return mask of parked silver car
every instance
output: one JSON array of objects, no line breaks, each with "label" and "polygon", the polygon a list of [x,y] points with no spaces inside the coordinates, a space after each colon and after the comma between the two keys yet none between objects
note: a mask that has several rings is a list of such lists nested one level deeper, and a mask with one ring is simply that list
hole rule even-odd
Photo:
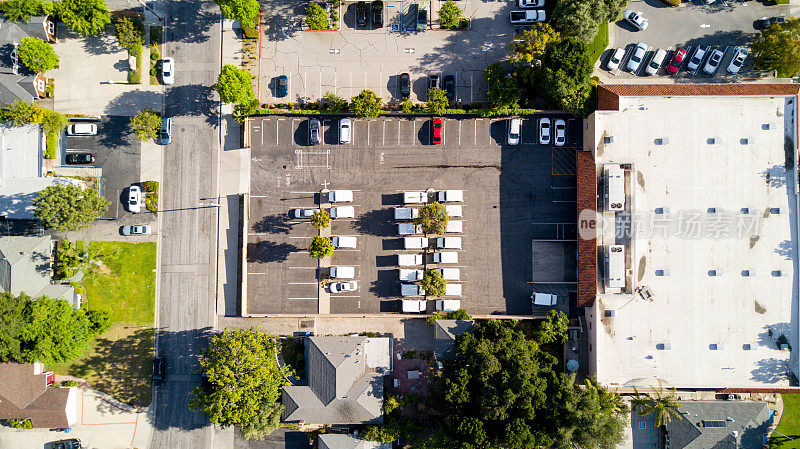
[{"label": "parked silver car", "polygon": [[638,42],[627,64],[627,68],[630,72],[635,73],[639,68],[644,58],[647,51],[648,47],[644,42]]}]

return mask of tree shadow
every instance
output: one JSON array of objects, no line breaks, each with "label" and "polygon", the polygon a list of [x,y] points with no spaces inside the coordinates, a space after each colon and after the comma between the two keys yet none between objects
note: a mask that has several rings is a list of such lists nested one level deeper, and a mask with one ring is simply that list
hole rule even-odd
[{"label": "tree shadow", "polygon": [[380,236],[393,236],[397,235],[393,220],[393,211],[390,209],[375,209],[362,214],[357,218],[353,224],[356,230],[361,234]]},{"label": "tree shadow", "polygon": [[[164,37],[166,41],[171,42],[194,43],[194,44],[203,43],[209,40],[210,35],[209,31],[215,24],[219,22],[220,15],[216,5],[210,6],[205,2],[181,2],[175,4],[175,9],[169,12],[170,20],[169,27]],[[207,7],[213,8],[210,10],[205,8]]]},{"label": "tree shadow", "polygon": [[289,39],[295,36],[302,28],[302,17],[305,17],[305,3],[284,0],[270,3],[270,13],[264,17],[262,29],[268,41],[281,41]]},{"label": "tree shadow", "polygon": [[751,372],[751,380],[761,383],[768,384],[774,384],[780,382],[784,382],[791,379],[789,364],[787,360],[774,358],[767,358],[758,361],[755,368]]},{"label": "tree shadow", "polygon": [[214,119],[210,123],[217,124],[217,110],[218,102],[214,100],[213,95],[214,89],[210,86],[206,86],[199,84],[190,84],[188,85],[173,86],[169,88],[169,95],[166,96],[166,112],[168,116],[186,115],[187,116],[203,116]]},{"label": "tree shadow", "polygon": [[80,40],[84,51],[89,54],[97,56],[125,52],[119,45],[115,35],[115,30],[113,26],[108,26],[105,31],[97,35],[91,36],[84,35],[68,31],[66,39],[75,39]]},{"label": "tree shadow", "polygon": [[301,249],[291,244],[283,243],[278,243],[270,241],[259,241],[261,242],[247,244],[247,263],[261,262],[265,263],[285,261],[291,253],[295,252]]},{"label": "tree shadow", "polygon": [[108,103],[105,110],[105,114],[109,115],[131,117],[148,106],[154,110],[160,110],[161,98],[161,93],[136,89],[121,94]]},{"label": "tree shadow", "polygon": [[102,122],[98,125],[98,136],[100,136],[99,142],[103,147],[114,148],[127,147],[135,145],[136,141],[129,125],[129,117],[114,117]]},{"label": "tree shadow", "polygon": [[260,220],[253,223],[252,228],[253,232],[260,233],[283,234],[288,234],[293,227],[290,223],[290,219],[284,214],[279,215],[265,216]]}]

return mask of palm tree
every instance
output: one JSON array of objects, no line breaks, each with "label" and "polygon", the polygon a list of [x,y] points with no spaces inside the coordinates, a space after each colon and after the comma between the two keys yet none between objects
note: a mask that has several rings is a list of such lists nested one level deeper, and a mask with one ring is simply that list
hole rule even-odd
[{"label": "palm tree", "polygon": [[675,389],[670,390],[665,394],[661,380],[659,378],[659,387],[654,389],[654,395],[641,395],[634,386],[635,397],[631,402],[633,410],[640,416],[646,416],[654,413],[654,423],[657,427],[661,427],[671,422],[672,418],[682,419],[682,416],[678,410],[681,404],[676,401]]}]

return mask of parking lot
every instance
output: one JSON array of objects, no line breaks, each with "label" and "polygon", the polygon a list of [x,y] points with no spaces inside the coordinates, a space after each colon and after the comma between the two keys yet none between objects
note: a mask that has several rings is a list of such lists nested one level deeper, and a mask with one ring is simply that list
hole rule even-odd
[{"label": "parking lot", "polygon": [[[486,101],[486,87],[482,72],[488,64],[506,58],[508,43],[514,34],[514,27],[508,22],[508,13],[512,8],[511,2],[457,2],[471,20],[470,31],[445,31],[435,29],[438,8],[443,2],[384,1],[384,27],[375,29],[368,19],[366,27],[356,27],[354,2],[342,3],[340,29],[336,31],[302,31],[302,22],[305,17],[304,4],[280,0],[264,6],[265,32],[261,50],[258,87],[259,97],[263,102],[316,101],[330,91],[348,100],[365,89],[371,90],[388,102],[399,100],[397,77],[402,73],[410,73],[412,82],[411,100],[426,101],[425,79],[428,74],[453,75],[456,81],[455,103]],[[407,26],[413,9],[428,8],[429,25],[425,31],[408,31]],[[287,97],[275,98],[275,77],[285,74],[289,80]]]},{"label": "parking lot", "polygon": [[[734,48],[738,46],[748,48],[759,27],[758,20],[763,17],[771,17],[789,13],[789,5],[767,6],[763,3],[751,0],[719,1],[709,4],[702,0],[694,0],[678,8],[668,7],[659,0],[633,0],[628,8],[641,12],[648,21],[647,30],[639,31],[624,19],[609,25],[609,47],[599,60],[598,66],[601,77],[608,76],[611,82],[647,77],[644,69],[659,48],[668,52],[656,75],[649,77],[648,82],[743,82],[757,80],[770,74],[753,70],[753,57],[749,54],[738,74],[730,74],[726,70],[734,56]],[[632,74],[626,67],[637,42],[644,42],[649,48],[639,68]],[[676,75],[669,75],[666,68],[678,48],[686,48],[689,54]],[[724,55],[716,70],[711,74],[705,73],[702,69],[714,49],[720,50]],[[606,65],[615,48],[625,48],[625,55],[620,64],[620,69],[609,72]],[[704,48],[706,52],[698,69],[689,71],[686,64],[698,48]]]},{"label": "parking lot", "polygon": [[447,266],[460,269],[461,305],[474,314],[529,314],[532,270],[531,239],[569,239],[575,236],[575,148],[581,146],[580,120],[567,118],[568,135],[566,147],[537,145],[536,117],[523,121],[520,146],[507,146],[507,121],[503,119],[445,119],[443,145],[430,145],[430,120],[422,118],[410,119],[386,118],[354,121],[351,144],[338,145],[338,118],[322,119],[323,144],[309,146],[308,119],[299,117],[254,118],[249,124],[251,155],[251,188],[247,253],[247,309],[249,314],[318,313],[317,262],[307,254],[307,248],[316,231],[307,220],[293,218],[288,213],[297,208],[318,208],[321,188],[353,190],[354,219],[333,219],[332,236],[356,236],[357,248],[335,250],[331,266],[354,266],[359,287],[355,292],[331,294],[330,313],[371,313],[400,311],[397,254],[420,254],[423,250],[404,250],[392,209],[402,204],[403,191],[463,189],[462,243],[458,263]]}]

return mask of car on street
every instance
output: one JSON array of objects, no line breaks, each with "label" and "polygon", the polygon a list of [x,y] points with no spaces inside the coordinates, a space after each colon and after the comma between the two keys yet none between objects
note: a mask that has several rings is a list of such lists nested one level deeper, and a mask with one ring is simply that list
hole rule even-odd
[{"label": "car on street", "polygon": [[71,123],[67,128],[65,133],[69,136],[92,136],[97,135],[97,124],[91,123]]},{"label": "car on street", "polygon": [[648,22],[641,11],[635,11],[630,9],[626,9],[623,14],[623,17],[630,23],[639,30],[647,30]]},{"label": "car on street", "polygon": [[351,135],[351,120],[348,118],[342,118],[339,122],[339,144],[346,144],[350,143]]},{"label": "car on street", "polygon": [[443,79],[443,84],[447,99],[451,101],[455,98],[455,79],[453,75],[445,75]]},{"label": "car on street", "polygon": [[153,359],[152,372],[152,376],[154,385],[159,386],[164,385],[166,377],[166,362],[164,357],[157,357]]},{"label": "car on street", "polygon": [[735,47],[733,54],[734,54],[733,58],[727,67],[727,71],[732,74],[735,74],[739,72],[748,54],[747,49],[740,47]]},{"label": "car on street", "polygon": [[561,146],[565,145],[566,135],[566,125],[565,120],[561,119],[556,119],[554,123],[554,144],[557,146]]},{"label": "car on street", "polygon": [[163,145],[167,145],[171,143],[172,139],[172,119],[168,117],[162,117],[162,121],[158,136],[159,143]]},{"label": "car on street", "polygon": [[521,118],[511,118],[508,123],[508,134],[507,139],[508,145],[518,145],[520,142]]},{"label": "car on street", "polygon": [[622,48],[617,48],[612,52],[607,65],[607,70],[611,71],[617,70],[625,54],[625,50]]},{"label": "car on street", "polygon": [[292,214],[294,218],[309,218],[313,217],[315,211],[319,210],[318,209],[296,208],[297,209],[293,209]]},{"label": "car on street", "polygon": [[78,153],[70,153],[66,154],[65,160],[68,165],[75,165],[90,164],[95,162],[95,158],[94,154],[85,152],[80,152]]},{"label": "car on street", "polygon": [[372,16],[372,28],[383,28],[383,1],[379,0],[375,0],[371,2]]},{"label": "car on street", "polygon": [[128,208],[131,213],[138,213],[141,211],[142,197],[142,192],[140,187],[136,185],[131,185],[128,190]]},{"label": "car on street", "polygon": [[634,49],[632,54],[627,64],[627,68],[630,72],[635,73],[639,68],[646,53],[648,48],[646,44],[642,42],[639,42]]},{"label": "car on street", "polygon": [[138,235],[149,235],[151,232],[151,227],[148,225],[126,225],[122,227],[122,234],[127,236]]},{"label": "car on street", "polygon": [[684,48],[679,48],[675,53],[671,61],[667,67],[667,71],[671,74],[676,74],[685,59],[688,51]]},{"label": "car on street", "polygon": [[174,84],[175,78],[174,80],[175,70],[175,64],[174,59],[170,57],[162,58],[161,64],[161,68],[162,80],[165,85],[170,85]]},{"label": "car on street", "polygon": [[366,2],[362,1],[356,2],[356,27],[366,27],[367,23],[367,7]]},{"label": "car on street", "polygon": [[425,31],[428,26],[428,22],[427,9],[419,8],[417,14],[417,22],[416,31]]},{"label": "car on street", "polygon": [[518,0],[518,6],[521,8],[543,8],[545,5],[545,0]]},{"label": "car on street", "polygon": [[442,143],[442,133],[443,123],[441,118],[434,118],[431,123],[432,131],[432,137],[431,141],[433,145],[438,145]]},{"label": "car on street", "polygon": [[662,64],[667,54],[664,49],[658,49],[647,65],[644,72],[648,75],[656,75]]},{"label": "car on street", "polygon": [[319,120],[315,118],[311,118],[309,122],[309,139],[311,144],[319,144],[322,142],[321,133],[321,124]]},{"label": "car on street", "polygon": [[281,98],[288,96],[288,77],[285,75],[281,75],[277,77],[276,84],[276,97]]},{"label": "car on street", "polygon": [[357,238],[354,236],[332,236],[331,239],[335,249],[355,249],[357,244]]},{"label": "car on street", "polygon": [[410,98],[410,75],[407,73],[401,73],[399,76],[399,80],[400,96],[405,99]]},{"label": "car on street", "polygon": [[55,441],[48,445],[48,449],[81,449],[82,447],[80,439],[76,438],[72,438],[70,439],[66,439]]},{"label": "car on street", "polygon": [[693,71],[697,69],[705,56],[707,50],[702,47],[698,47],[695,51],[693,55],[687,64],[687,70]]},{"label": "car on street", "polygon": [[758,22],[761,28],[767,28],[775,24],[779,24],[784,23],[786,19],[784,15],[779,16],[771,17],[764,17],[760,18]]},{"label": "car on street", "polygon": [[358,290],[358,285],[357,281],[344,281],[340,282],[334,282],[330,284],[330,293],[351,292]]},{"label": "car on street", "polygon": [[343,218],[354,218],[354,206],[334,206],[336,207],[331,207],[330,212],[330,217],[334,219]]},{"label": "car on street", "polygon": [[549,118],[540,118],[539,121],[539,143],[543,145],[550,144],[551,138],[551,122]]},{"label": "car on street", "polygon": [[440,86],[439,80],[439,75],[434,74],[430,74],[428,77],[428,90],[441,87]]},{"label": "car on street", "polygon": [[715,48],[710,55],[703,68],[703,72],[712,75],[716,72],[722,59],[725,54],[721,51]]}]

